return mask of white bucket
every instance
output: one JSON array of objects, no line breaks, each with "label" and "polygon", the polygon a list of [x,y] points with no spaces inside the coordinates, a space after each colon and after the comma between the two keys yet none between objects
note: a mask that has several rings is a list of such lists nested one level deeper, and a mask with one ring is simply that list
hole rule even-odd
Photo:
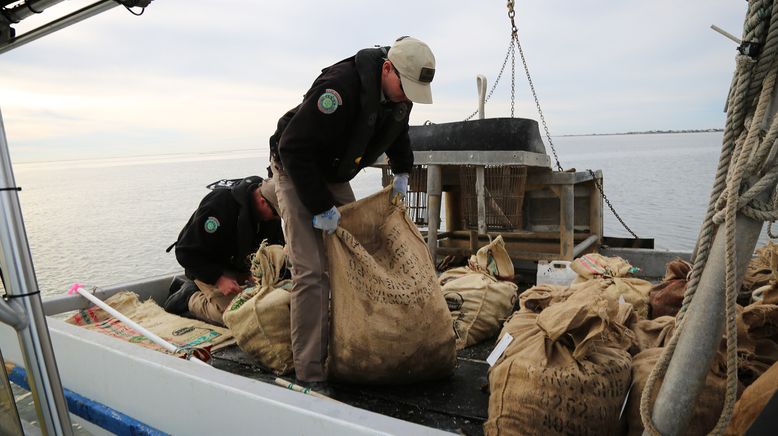
[{"label": "white bucket", "polygon": [[578,275],[570,268],[571,262],[569,261],[555,260],[553,261],[539,261],[537,271],[536,284],[548,284],[565,286],[569,286]]}]

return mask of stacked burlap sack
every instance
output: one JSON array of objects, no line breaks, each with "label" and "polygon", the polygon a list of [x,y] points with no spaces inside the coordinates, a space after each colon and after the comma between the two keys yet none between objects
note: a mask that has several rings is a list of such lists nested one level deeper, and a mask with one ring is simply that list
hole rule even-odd
[{"label": "stacked burlap sack", "polygon": [[[651,320],[639,320],[631,325],[636,337],[638,349],[632,360],[632,385],[624,414],[627,425],[629,435],[640,435],[643,431],[643,427],[640,414],[640,400],[648,379],[666,344],[671,340],[675,327],[675,317],[669,316],[662,316]],[[723,406],[726,383],[726,367],[723,353],[718,353],[706,377],[706,383],[695,404],[693,415],[686,433],[690,435],[703,435],[708,433],[715,425]]]},{"label": "stacked burlap sack", "polygon": [[[573,303],[589,304],[596,307],[606,300],[611,306],[621,298],[643,308],[649,307],[645,284],[626,287],[626,292],[613,292],[620,287],[609,288],[609,278],[628,275],[632,267],[621,259],[588,255],[573,262],[580,278],[570,286],[539,285],[519,295],[520,308],[506,324],[501,336],[508,333],[516,337],[490,372],[491,390],[489,417],[484,429],[490,434],[517,433],[559,434],[563,432],[608,434],[627,430],[629,434],[640,434],[643,430],[639,409],[641,396],[649,376],[675,329],[675,316],[658,316],[665,312],[676,314],[680,309],[691,265],[680,260],[670,262],[662,284],[653,287],[651,297],[653,319],[622,310],[615,320],[609,317],[603,333],[581,337],[581,330],[570,330],[559,336],[549,334],[547,316],[564,314],[553,322],[559,330],[574,325],[590,327],[602,324],[604,318],[586,318],[591,315]],[[737,309],[737,348],[739,391],[753,392],[752,396],[738,402],[732,425],[740,431],[756,417],[751,405],[764,403],[765,392],[775,392],[775,374],[766,372],[778,359],[778,306],[759,302]],[[594,377],[599,372],[589,369],[590,361],[580,359],[579,349],[586,341],[617,337],[623,327],[628,328],[633,340],[600,344],[594,348],[612,352],[614,347],[633,356],[627,362],[627,373],[632,385],[619,426],[619,413],[610,413],[605,420],[577,414],[581,390],[572,394],[569,386],[572,381],[581,384],[579,376],[560,376],[559,361],[549,358],[554,352],[573,357],[569,360],[576,363],[565,368],[574,374],[577,368]],[[715,425],[723,407],[726,385],[726,338],[722,338],[721,346],[706,376],[706,383],[697,401],[686,434],[707,434]],[[623,377],[624,358],[615,358],[607,383],[617,384]],[[615,397],[586,397],[590,404],[616,404]],[[541,350],[541,342],[545,347],[546,356],[539,353],[529,358],[526,354]],[[589,426],[580,423],[577,416],[585,416]],[[523,392],[527,389],[535,389],[534,396]],[[625,389],[618,406],[624,404]],[[748,385],[758,386],[749,391]]]},{"label": "stacked burlap sack", "polygon": [[[758,414],[752,408],[756,404],[761,404],[759,399],[768,388],[769,383],[760,380],[765,376],[775,384],[775,375],[768,375],[767,370],[778,361],[778,306],[771,304],[754,303],[744,308],[739,306],[736,319],[737,335],[738,395],[745,392],[752,392],[751,396],[739,399],[733,418],[733,428],[739,428],[742,435],[743,425],[749,425]],[[649,320],[641,320],[632,325],[641,351],[633,357],[633,381],[634,385],[630,394],[626,412],[630,434],[642,434],[643,428],[639,412],[640,398],[650,373],[666,345],[672,336],[675,325],[675,317],[664,316]],[[722,338],[721,344],[707,375],[705,385],[695,404],[693,415],[686,433],[691,435],[706,434],[713,429],[719,417],[724,402],[726,386],[726,338]],[[750,406],[740,406],[741,401]],[[748,389],[754,385],[758,386],[754,389]]]},{"label": "stacked burlap sack", "polygon": [[489,419],[483,426],[488,435],[506,434],[617,434],[623,432],[618,418],[630,384],[631,355],[628,351],[635,346],[635,336],[624,324],[632,315],[632,306],[609,297],[600,287],[589,286],[570,293],[564,300],[538,306],[539,313],[523,308],[506,322],[500,336],[511,335],[513,340],[489,372],[490,391]]},{"label": "stacked burlap sack", "polygon": [[467,266],[452,269],[445,272],[438,278],[453,321],[457,350],[476,344],[497,334],[503,321],[511,314],[517,297],[518,286],[511,281],[514,275],[514,267],[505,247],[502,237],[498,236],[495,240],[478,250],[476,255],[471,256]]},{"label": "stacked burlap sack", "polygon": [[[120,313],[177,348],[173,354],[184,358],[192,349],[199,358],[210,359],[210,348],[223,344],[231,340],[232,336],[229,330],[196,320],[182,317],[168,313],[152,299],[141,302],[137,294],[130,291],[121,291],[108,298],[104,302]],[[172,352],[144,336],[128,325],[97,306],[93,306],[78,311],[66,319],[65,322],[107,335],[117,339],[166,353]]]},{"label": "stacked burlap sack", "polygon": [[631,276],[640,270],[619,257],[607,257],[597,254],[586,254],[573,261],[571,268],[579,275],[573,282],[572,287],[583,287],[592,286],[599,287],[608,297],[618,300],[621,296],[624,301],[633,305],[635,311],[640,318],[648,318],[648,296],[651,289],[651,282]]},{"label": "stacked burlap sack", "polygon": [[340,226],[335,233],[325,238],[331,286],[331,334],[327,365],[330,378],[357,383],[408,383],[445,377],[452,372],[456,362],[455,337],[448,308],[437,280],[435,268],[425,242],[414,224],[407,215],[404,204],[390,200],[391,187],[381,192],[342,207]]},{"label": "stacked burlap sack", "polygon": [[290,308],[292,280],[282,280],[282,272],[285,266],[286,258],[281,245],[267,245],[264,241],[252,257],[251,272],[255,281],[255,286],[246,289],[235,297],[223,316],[223,320],[236,338],[240,348],[257,359],[259,364],[280,375],[289,372],[294,368],[292,356],[290,321]]}]

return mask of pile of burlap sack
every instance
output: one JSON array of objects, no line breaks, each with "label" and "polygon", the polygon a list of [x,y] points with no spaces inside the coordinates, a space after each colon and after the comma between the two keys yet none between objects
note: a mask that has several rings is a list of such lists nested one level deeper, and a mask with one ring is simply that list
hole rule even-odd
[{"label": "pile of burlap sack", "polygon": [[[484,426],[486,434],[641,434],[643,429],[639,411],[640,398],[649,375],[674,331],[676,314],[680,308],[690,266],[681,260],[670,263],[663,283],[653,286],[648,282],[631,276],[637,270],[622,259],[590,254],[574,261],[571,266],[579,277],[569,286],[541,285],[529,289],[519,296],[520,309],[509,318],[500,333],[500,340],[507,334],[514,338],[489,372],[490,391],[489,418]],[[762,402],[762,406],[778,386],[778,369],[765,373],[778,359],[778,306],[761,302],[740,309],[738,315],[738,370],[743,397],[739,400],[730,430],[733,435],[749,427],[734,427],[742,422],[751,423],[758,413],[751,411],[754,404]],[[714,427],[723,406],[726,382],[725,341],[708,373],[706,384],[698,400],[687,434],[706,434]]]},{"label": "pile of burlap sack", "polygon": [[456,346],[457,350],[479,343],[496,335],[505,319],[511,314],[518,295],[518,286],[512,282],[514,275],[514,267],[505,247],[502,237],[498,236],[495,240],[478,250],[477,254],[469,259],[467,266],[451,269],[441,274],[438,279],[451,314],[456,336]]},{"label": "pile of burlap sack", "polygon": [[[335,233],[325,237],[331,289],[330,316],[330,336],[327,369],[330,379],[356,383],[385,384],[409,383],[446,377],[453,371],[456,361],[455,338],[447,305],[437,281],[435,269],[423,238],[407,214],[403,203],[391,200],[391,188],[340,208],[341,221]],[[224,321],[236,337],[239,346],[258,360],[259,364],[279,374],[291,371],[293,367],[290,326],[290,300],[291,280],[282,280],[280,275],[285,259],[282,247],[261,245],[254,257],[252,271],[257,284],[236,297],[224,315]]]}]

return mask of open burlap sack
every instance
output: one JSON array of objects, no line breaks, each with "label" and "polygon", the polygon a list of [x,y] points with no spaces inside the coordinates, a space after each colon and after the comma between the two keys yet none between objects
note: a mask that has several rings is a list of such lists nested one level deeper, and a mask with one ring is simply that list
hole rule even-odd
[{"label": "open burlap sack", "polygon": [[634,337],[631,331],[617,321],[623,314],[618,302],[607,298],[597,289],[589,288],[572,294],[566,301],[550,305],[540,313],[528,312],[516,312],[503,328],[501,335],[510,334],[514,339],[489,372],[490,391],[489,418],[484,425],[485,434],[491,435],[620,434],[619,414],[630,384],[631,357],[626,350],[634,344]]},{"label": "open burlap sack", "polygon": [[294,367],[292,357],[290,323],[290,293],[292,284],[291,280],[280,280],[286,258],[282,246],[276,245],[267,246],[264,241],[253,256],[251,269],[255,282],[255,286],[248,288],[234,298],[229,308],[225,311],[223,319],[236,338],[240,348],[257,359],[261,365],[280,375],[291,371]]},{"label": "open burlap sack", "polygon": [[407,383],[444,377],[451,373],[456,363],[455,339],[449,310],[438,283],[434,266],[425,243],[418,230],[406,213],[404,204],[391,202],[389,189],[342,207],[340,226],[334,234],[325,236],[331,287],[331,334],[327,365],[330,378],[359,383]]},{"label": "open burlap sack", "polygon": [[651,319],[663,316],[675,316],[681,308],[688,281],[688,276],[692,268],[691,264],[681,259],[676,259],[666,264],[666,273],[662,282],[652,287],[649,293],[650,317]]},{"label": "open burlap sack", "polygon": [[458,350],[478,343],[493,336],[499,331],[501,322],[511,314],[517,295],[518,287],[513,282],[498,280],[499,277],[513,277],[513,265],[504,246],[503,238],[499,235],[494,241],[479,250],[477,254],[471,257],[468,267],[460,268],[439,278],[445,298],[453,320],[456,337],[456,346]]},{"label": "open burlap sack", "polygon": [[737,402],[734,409],[732,419],[725,433],[732,436],[745,434],[768,403],[778,390],[778,363],[774,363],[771,367],[754,382],[744,390],[743,394]]},{"label": "open burlap sack", "polygon": [[[186,349],[208,349],[213,346],[224,343],[233,338],[229,330],[199,321],[182,317],[168,313],[151,299],[141,302],[134,292],[122,291],[106,299],[105,303],[135,322],[181,350],[177,355],[182,356],[186,354]],[[168,353],[166,349],[160,346],[98,307],[91,307],[80,310],[65,320],[66,322],[108,335],[121,340],[137,344],[146,348]]]},{"label": "open burlap sack", "polygon": [[[706,378],[706,384],[696,401],[693,414],[685,435],[706,435],[715,425],[723,407],[726,385],[726,376],[720,370],[722,362],[715,360]],[[642,435],[643,427],[640,415],[640,401],[642,393],[651,372],[662,352],[663,348],[649,348],[634,356],[632,364],[632,386],[625,412],[628,424],[628,435]]]},{"label": "open burlap sack", "polygon": [[483,270],[498,279],[503,280],[513,280],[515,272],[513,262],[506,249],[504,241],[501,235],[498,235],[493,241],[478,250],[475,256],[471,256],[469,263],[470,268]]},{"label": "open burlap sack", "polygon": [[621,297],[633,306],[635,311],[640,318],[648,318],[648,297],[652,285],[648,281],[630,276],[640,270],[632,266],[621,257],[605,257],[601,255],[592,253],[579,257],[571,264],[571,268],[579,275],[570,286],[574,288],[585,285],[589,282],[597,282],[608,298],[617,300]]}]

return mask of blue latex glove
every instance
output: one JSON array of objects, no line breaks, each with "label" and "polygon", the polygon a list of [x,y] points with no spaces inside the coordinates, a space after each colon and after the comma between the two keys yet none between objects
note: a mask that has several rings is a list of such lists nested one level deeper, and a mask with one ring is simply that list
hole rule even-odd
[{"label": "blue latex glove", "polygon": [[400,173],[394,175],[393,183],[392,196],[391,198],[393,199],[398,196],[404,201],[408,188],[409,173]]},{"label": "blue latex glove", "polygon": [[312,224],[314,228],[320,229],[330,234],[334,233],[338,226],[341,216],[339,212],[334,205],[332,208],[324,212],[314,216],[312,220]]}]

